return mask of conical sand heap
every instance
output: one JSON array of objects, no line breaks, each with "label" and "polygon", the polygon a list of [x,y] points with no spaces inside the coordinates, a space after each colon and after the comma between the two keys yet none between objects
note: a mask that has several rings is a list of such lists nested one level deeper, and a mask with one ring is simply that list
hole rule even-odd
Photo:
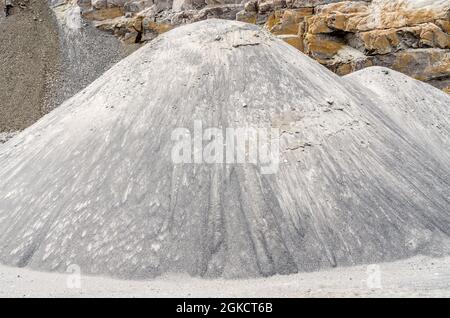
[{"label": "conical sand heap", "polygon": [[[441,255],[450,253],[449,114],[450,97],[427,85],[382,68],[369,69],[344,78],[340,78],[288,45],[253,26],[237,22],[208,20],[170,31],[123,60],[83,91],[0,148],[0,261],[9,265],[64,272],[70,264],[78,264],[84,274],[104,274],[126,278],[146,278],[169,272],[182,272],[205,277],[250,277],[318,270],[328,267],[393,260],[419,254]],[[173,132],[182,127],[192,132],[197,121],[204,127],[267,127],[279,132],[279,164],[273,173],[262,173],[261,167],[252,163],[222,164],[204,162],[176,163],[173,159]]]}]

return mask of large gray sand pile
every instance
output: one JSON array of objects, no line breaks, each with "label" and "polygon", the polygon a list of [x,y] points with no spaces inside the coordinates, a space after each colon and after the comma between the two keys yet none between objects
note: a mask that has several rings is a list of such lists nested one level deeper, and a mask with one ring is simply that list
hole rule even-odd
[{"label": "large gray sand pile", "polygon": [[[449,114],[450,95],[395,72],[380,68],[368,69],[346,78],[340,78],[287,44],[251,25],[231,21],[207,20],[170,31],[120,62],[89,86],[13,139],[0,146],[0,260],[3,264],[62,272],[71,264],[78,264],[84,273],[133,278],[151,277],[166,272],[180,272],[209,277],[249,277],[310,271],[337,266],[395,260],[419,254],[442,255],[450,253]],[[262,174],[258,166],[251,164],[174,164],[171,158],[173,130],[178,127],[192,128],[195,120],[201,120],[204,127],[237,127],[256,126],[280,128],[280,168],[275,174]],[[389,90],[378,90],[383,85],[392,85]]]}]

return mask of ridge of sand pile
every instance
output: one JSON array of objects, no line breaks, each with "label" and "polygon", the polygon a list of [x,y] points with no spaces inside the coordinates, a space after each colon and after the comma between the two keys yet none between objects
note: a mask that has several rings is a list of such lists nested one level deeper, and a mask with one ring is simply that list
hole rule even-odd
[{"label": "ridge of sand pile", "polygon": [[420,143],[429,149],[433,153],[433,157],[441,157],[443,163],[448,158],[450,147],[450,111],[448,95],[442,91],[439,93],[431,86],[398,72],[381,67],[370,67],[345,76],[343,77],[358,86],[362,86],[370,90],[369,95],[378,99],[379,108],[392,120],[404,130],[408,132],[411,138],[415,138],[417,143]]},{"label": "ridge of sand pile", "polygon": [[[448,133],[429,140],[398,121],[399,113],[391,118],[388,107],[404,108],[409,104],[401,99],[389,106],[374,91],[347,78],[342,79],[280,40],[252,25],[232,21],[208,20],[172,30],[121,61],[93,83],[28,129],[0,147],[0,261],[9,265],[64,272],[70,264],[79,264],[83,273],[104,274],[126,278],[150,277],[167,272],[180,272],[209,277],[247,277],[310,271],[328,267],[393,260],[420,254],[442,255],[450,253],[449,172],[450,151],[438,148],[449,142]],[[261,174],[258,166],[251,164],[174,164],[170,156],[174,143],[170,136],[175,128],[186,127],[192,131],[194,120],[201,120],[204,127],[280,127],[280,166],[276,174]],[[450,97],[427,85],[425,97],[421,88],[409,91],[419,100],[423,119],[404,117],[419,124],[435,120],[434,113],[447,112]],[[430,127],[430,135],[441,134],[434,127]]]}]

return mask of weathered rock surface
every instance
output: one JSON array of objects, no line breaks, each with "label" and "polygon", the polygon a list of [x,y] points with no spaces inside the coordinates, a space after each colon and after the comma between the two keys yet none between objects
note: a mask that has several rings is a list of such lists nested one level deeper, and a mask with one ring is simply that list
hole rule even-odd
[{"label": "weathered rock surface", "polygon": [[103,0],[101,7],[94,5],[83,13],[88,20],[92,20],[97,27],[114,33],[129,43],[146,41],[177,26],[209,18],[229,19],[262,25],[287,42],[320,62],[339,74],[344,75],[368,66],[378,65],[386,66],[428,82],[442,89],[450,90],[450,64],[449,60],[450,38],[450,0],[370,0],[348,1],[324,0],[223,0],[213,1],[201,0],[127,1],[122,7],[120,2]]},{"label": "weathered rock surface", "polygon": [[[182,272],[204,277],[247,277],[310,271],[328,267],[393,260],[419,254],[448,255],[450,251],[449,173],[450,149],[450,96],[428,85],[384,68],[370,68],[342,78],[255,25],[213,19],[177,28],[161,36],[117,64],[92,84],[13,139],[0,146],[0,261],[9,265],[64,272],[71,263],[79,265],[83,273],[112,275],[127,278],[150,277],[168,272]],[[192,131],[194,120],[201,120],[204,127],[262,127],[280,128],[280,166],[275,174],[262,174],[258,166],[251,164],[174,164],[171,157],[174,129],[184,127]]]},{"label": "weathered rock surface", "polygon": [[308,17],[299,36],[303,38],[305,52],[341,75],[372,65],[378,65],[387,66],[421,80],[428,81],[444,80],[450,78],[450,37],[448,28],[450,15],[450,1],[385,1],[379,0],[368,2],[341,2],[320,7],[313,16]]}]

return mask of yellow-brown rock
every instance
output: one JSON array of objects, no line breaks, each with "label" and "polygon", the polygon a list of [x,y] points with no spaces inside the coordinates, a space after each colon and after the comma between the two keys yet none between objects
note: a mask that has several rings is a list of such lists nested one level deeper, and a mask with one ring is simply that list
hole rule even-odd
[{"label": "yellow-brown rock", "polygon": [[357,1],[345,1],[331,4],[323,7],[317,11],[317,19],[326,21],[327,26],[331,29],[336,29],[348,32],[362,32],[376,29],[397,28],[407,27],[440,20],[448,21],[448,11],[439,7],[433,8],[428,6],[422,7],[417,7],[411,6],[410,1],[399,0],[363,2]]},{"label": "yellow-brown rock", "polygon": [[278,35],[282,35],[286,34],[291,35],[295,35],[299,34],[299,24],[303,22],[305,18],[313,14],[313,8],[303,8],[301,9],[289,9],[281,11],[280,10],[276,11],[269,19],[266,24],[267,29],[274,34]]},{"label": "yellow-brown rock", "polygon": [[[299,26],[300,35],[304,42],[303,51],[337,73],[343,75],[371,65],[378,65],[390,67],[421,80],[439,83],[443,79],[450,79],[450,33],[450,2],[439,1],[417,2],[409,0],[374,0],[365,2],[359,1],[344,1],[317,7],[313,15],[304,19],[304,24]],[[353,60],[343,53],[352,50],[360,51]]]},{"label": "yellow-brown rock", "polygon": [[407,47],[414,48],[427,47],[446,48],[450,48],[450,35],[446,33],[436,25],[432,23],[426,23],[412,27],[407,27],[398,29],[394,28],[368,31],[357,34],[357,38],[362,42],[365,50],[371,54],[385,54],[397,51]]},{"label": "yellow-brown rock", "polygon": [[332,59],[339,51],[345,44],[339,39],[325,34],[307,34],[304,38],[304,44],[305,52],[312,56],[320,62],[326,64],[328,60]]},{"label": "yellow-brown rock", "polygon": [[436,20],[435,22],[437,26],[439,26],[442,30],[448,34],[450,34],[450,20]]},{"label": "yellow-brown rock", "polygon": [[384,56],[376,56],[372,58],[374,61],[375,65],[388,65],[395,70],[406,74],[420,80],[427,81],[445,78],[450,78],[450,50],[434,49],[418,49],[416,50],[408,50]]},{"label": "yellow-brown rock", "polygon": [[297,35],[278,35],[277,37],[281,39],[287,43],[291,45],[299,50],[302,50],[303,48],[303,42],[299,36]]},{"label": "yellow-brown rock", "polygon": [[112,8],[107,8],[96,10],[92,10],[86,11],[82,13],[83,18],[93,21],[102,21],[110,19],[112,19],[123,16],[124,13],[123,8],[117,7],[110,7]]},{"label": "yellow-brown rock", "polygon": [[308,27],[307,26],[308,33],[312,34],[329,33],[333,31],[333,30],[328,27],[327,21],[316,15],[310,17],[307,17],[305,20],[306,23]]},{"label": "yellow-brown rock", "polygon": [[174,28],[174,26],[168,23],[160,22],[149,22],[144,25],[144,29],[149,30],[150,30],[159,34],[166,32]]}]

